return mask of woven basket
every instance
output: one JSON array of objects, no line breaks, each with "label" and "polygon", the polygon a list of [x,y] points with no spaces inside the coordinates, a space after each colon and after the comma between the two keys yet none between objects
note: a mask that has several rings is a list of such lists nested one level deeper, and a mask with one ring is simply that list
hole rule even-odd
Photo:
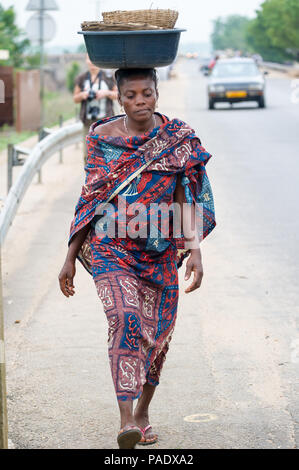
[{"label": "woven basket", "polygon": [[164,29],[173,29],[177,20],[178,16],[178,12],[174,10],[152,9],[148,10],[140,10],[124,11],[102,12],[104,23],[108,24],[115,23],[127,23],[147,24],[157,26]]},{"label": "woven basket", "polygon": [[146,24],[128,23],[127,24],[123,23],[106,23],[98,21],[86,21],[81,24],[82,31],[122,31],[145,30],[159,30],[164,28],[153,25]]}]

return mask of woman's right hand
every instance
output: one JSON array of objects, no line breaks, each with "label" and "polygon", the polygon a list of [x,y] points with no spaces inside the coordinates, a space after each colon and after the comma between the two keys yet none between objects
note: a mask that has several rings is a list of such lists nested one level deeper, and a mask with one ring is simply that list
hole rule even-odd
[{"label": "woman's right hand", "polygon": [[81,101],[86,101],[88,99],[89,93],[88,91],[82,91],[80,94]]},{"label": "woman's right hand", "polygon": [[59,280],[60,288],[62,292],[66,297],[73,296],[75,293],[74,288],[73,281],[76,271],[75,264],[75,260],[74,262],[72,261],[66,260],[62,268],[58,278]]}]

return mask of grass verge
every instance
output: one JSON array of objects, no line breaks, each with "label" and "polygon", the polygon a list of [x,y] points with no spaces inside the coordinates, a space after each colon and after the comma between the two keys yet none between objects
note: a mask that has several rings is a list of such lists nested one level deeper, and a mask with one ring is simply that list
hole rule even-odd
[{"label": "grass verge", "polygon": [[[45,127],[53,127],[59,123],[59,117],[62,116],[64,121],[75,117],[78,112],[78,106],[73,101],[72,95],[66,91],[58,91],[54,92],[45,92]],[[24,141],[36,134],[34,131],[30,131],[16,132],[15,128],[7,125],[5,125],[0,128],[0,152],[6,149],[8,144],[15,144],[15,145]]]}]

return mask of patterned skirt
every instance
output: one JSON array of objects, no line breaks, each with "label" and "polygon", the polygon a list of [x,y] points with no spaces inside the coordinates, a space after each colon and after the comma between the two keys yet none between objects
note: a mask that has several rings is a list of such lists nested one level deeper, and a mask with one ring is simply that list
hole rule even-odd
[{"label": "patterned skirt", "polygon": [[113,381],[118,400],[136,399],[141,395],[144,384],[158,385],[162,368],[173,332],[176,320],[178,300],[178,275],[174,251],[170,247],[169,256],[162,264],[157,262],[154,266],[143,263],[130,252],[112,242],[104,243],[97,239],[95,232],[91,230],[91,245],[93,278],[108,321],[108,352]]}]

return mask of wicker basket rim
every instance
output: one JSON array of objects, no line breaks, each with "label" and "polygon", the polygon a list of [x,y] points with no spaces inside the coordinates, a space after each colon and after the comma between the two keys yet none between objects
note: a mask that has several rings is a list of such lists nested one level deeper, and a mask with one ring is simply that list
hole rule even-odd
[{"label": "wicker basket rim", "polygon": [[116,29],[123,30],[150,30],[162,30],[163,28],[155,25],[151,25],[146,23],[134,23],[130,22],[124,23],[107,23],[96,21],[84,21],[81,25],[82,30],[87,30],[91,29],[96,30],[118,30]]},{"label": "wicker basket rim", "polygon": [[162,13],[160,14],[169,13],[178,14],[178,12],[177,10],[167,9],[143,9],[139,10],[118,10],[106,12],[103,12],[102,15],[116,14],[119,13],[123,14],[146,13]]},{"label": "wicker basket rim", "polygon": [[105,23],[121,22],[125,20],[129,20],[133,22],[146,23],[144,22],[155,24],[157,23],[162,26],[170,25],[174,26],[177,20],[178,16],[178,12],[174,10],[166,10],[159,9],[155,10],[119,10],[108,12],[102,12],[103,19]]}]

